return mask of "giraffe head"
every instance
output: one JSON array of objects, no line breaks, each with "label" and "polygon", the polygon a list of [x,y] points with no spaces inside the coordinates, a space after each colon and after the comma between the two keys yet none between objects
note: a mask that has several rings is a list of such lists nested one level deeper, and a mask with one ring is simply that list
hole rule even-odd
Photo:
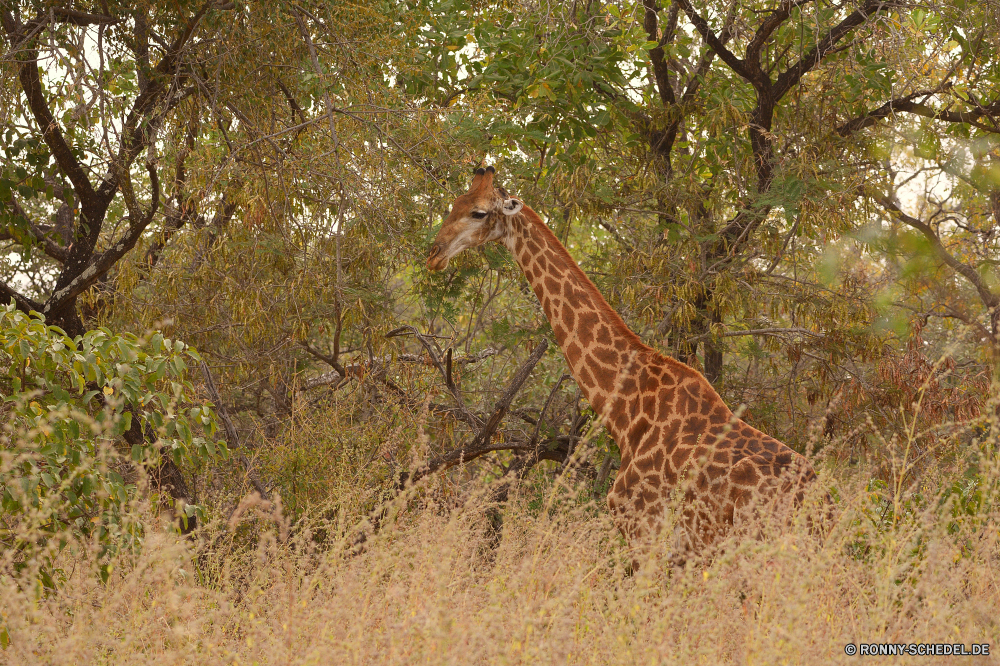
[{"label": "giraffe head", "polygon": [[469,191],[456,199],[431,248],[427,261],[428,270],[441,270],[446,268],[450,259],[465,249],[478,246],[490,241],[502,240],[508,228],[507,218],[517,214],[524,205],[520,200],[509,196],[505,189],[493,186],[494,166],[477,169]]}]

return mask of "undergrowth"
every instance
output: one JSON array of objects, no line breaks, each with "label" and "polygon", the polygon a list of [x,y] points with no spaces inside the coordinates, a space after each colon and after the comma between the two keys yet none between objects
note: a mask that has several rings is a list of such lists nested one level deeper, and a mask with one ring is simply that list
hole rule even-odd
[{"label": "undergrowth", "polygon": [[[761,520],[755,538],[735,535],[708,558],[671,567],[665,551],[642,554],[639,569],[630,570],[633,556],[606,514],[564,474],[553,483],[522,484],[505,506],[502,539],[491,540],[485,519],[487,488],[483,481],[467,484],[459,501],[437,502],[433,483],[399,501],[362,544],[356,537],[361,515],[346,516],[343,506],[311,511],[291,524],[278,502],[246,498],[227,521],[221,519],[188,541],[157,525],[158,516],[140,501],[131,511],[148,526],[142,549],[114,554],[107,583],[101,580],[98,542],[73,539],[53,557],[64,582],[57,591],[39,585],[30,565],[16,570],[5,560],[0,581],[1,662],[12,664],[226,663],[231,664],[633,664],[902,663],[915,657],[847,657],[846,643],[988,643],[1000,653],[1000,605],[996,446],[978,443],[973,490],[965,466],[923,471],[925,483],[909,483],[897,494],[888,483],[872,483],[870,470],[831,468],[822,472],[819,486],[836,488],[836,503],[807,502],[790,522]],[[988,663],[996,657],[960,658],[963,664]]]}]

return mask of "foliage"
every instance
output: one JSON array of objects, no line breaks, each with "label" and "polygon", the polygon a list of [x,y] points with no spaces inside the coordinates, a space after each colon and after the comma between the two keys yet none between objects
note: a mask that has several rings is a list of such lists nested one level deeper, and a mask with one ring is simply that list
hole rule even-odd
[{"label": "foliage", "polygon": [[[64,544],[67,534],[93,538],[109,550],[134,548],[141,537],[141,528],[126,518],[126,510],[135,497],[138,476],[130,465],[155,467],[161,455],[171,457],[175,463],[193,471],[227,457],[226,443],[213,440],[217,424],[209,404],[193,404],[193,387],[185,377],[188,361],[200,359],[195,351],[179,341],[167,339],[157,332],[143,339],[98,328],[74,339],[39,318],[18,312],[11,303],[0,312],[0,391],[3,395],[4,426],[0,451],[1,542],[4,548],[27,557],[34,548],[46,549],[52,536]],[[148,443],[135,443],[130,449],[121,442],[125,432],[134,427],[155,434]],[[184,516],[193,516],[201,508],[188,505]]]}]

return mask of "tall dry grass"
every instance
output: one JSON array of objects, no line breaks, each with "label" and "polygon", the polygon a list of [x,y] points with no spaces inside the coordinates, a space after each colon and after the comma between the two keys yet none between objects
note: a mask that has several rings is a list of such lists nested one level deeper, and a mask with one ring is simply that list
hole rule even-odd
[{"label": "tall dry grass", "polygon": [[[1000,523],[993,491],[998,477],[995,459],[980,458],[981,501],[970,504],[957,493],[929,495],[916,484],[898,496],[872,488],[865,474],[823,472],[821,483],[835,487],[839,499],[822,535],[809,527],[808,504],[790,524],[762,519],[760,539],[733,537],[712,558],[672,569],[664,553],[650,553],[637,571],[629,572],[630,553],[603,509],[587,501],[563,476],[555,483],[522,486],[505,509],[503,538],[496,545],[485,526],[482,485],[456,506],[442,507],[426,490],[395,511],[357,554],[343,516],[324,522],[333,510],[288,525],[279,507],[245,501],[230,525],[216,524],[192,544],[151,526],[141,553],[119,556],[111,579],[104,585],[94,570],[95,552],[85,544],[73,541],[54,558],[65,579],[59,591],[37,585],[29,564],[17,574],[6,560],[0,583],[0,615],[10,640],[0,659],[7,664],[733,664],[944,663],[943,657],[847,657],[846,643],[987,643],[1000,655]],[[955,658],[962,664],[995,663],[993,657]]]}]

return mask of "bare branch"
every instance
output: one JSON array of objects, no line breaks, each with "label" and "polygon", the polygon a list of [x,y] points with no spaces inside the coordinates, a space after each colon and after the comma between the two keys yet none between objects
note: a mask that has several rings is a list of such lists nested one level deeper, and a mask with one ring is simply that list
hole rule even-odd
[{"label": "bare branch", "polygon": [[[25,220],[27,227],[27,232],[31,240],[42,248],[46,255],[61,262],[66,260],[68,253],[67,249],[54,241],[47,235],[52,227],[44,228],[34,223],[12,195],[9,204],[13,207],[14,213]],[[0,231],[0,240],[17,239],[16,235],[9,231]]]},{"label": "bare branch", "polygon": [[744,60],[761,73],[760,54],[762,49],[766,42],[777,28],[789,18],[792,10],[813,0],[782,0],[778,9],[774,10],[761,24],[754,36],[747,46]]},{"label": "bare branch", "polygon": [[63,173],[68,177],[84,207],[95,203],[96,193],[82,166],[74,155],[53,115],[43,94],[39,73],[37,48],[30,48],[25,53],[19,67],[19,79],[30,109],[40,130],[44,140]]},{"label": "bare branch", "polygon": [[748,81],[754,81],[754,74],[747,66],[746,62],[738,58],[726,48],[723,42],[711,29],[706,20],[695,11],[689,0],[676,0],[685,12],[708,46],[735,72]]},{"label": "bare branch", "polygon": [[[664,50],[661,44],[649,51],[654,75],[661,100],[667,106],[673,105],[676,101],[674,92],[669,80],[669,70],[664,57]],[[643,0],[644,14],[644,28],[647,32],[647,40],[660,43],[658,32],[658,12],[660,8],[658,0]],[[666,32],[663,38],[667,38]]]},{"label": "bare branch", "polygon": [[510,442],[491,444],[492,437],[509,408],[512,401],[548,347],[548,341],[543,339],[518,370],[507,389],[496,405],[489,419],[473,439],[467,444],[440,456],[433,458],[421,467],[408,474],[402,474],[397,485],[399,489],[416,482],[430,474],[476,458],[495,450],[526,449],[535,447],[530,442],[520,446]]},{"label": "bare branch", "polygon": [[1000,115],[1000,98],[987,105],[980,105],[974,111],[958,112],[947,110],[938,110],[913,100],[919,97],[925,97],[934,93],[927,91],[922,91],[889,101],[877,108],[840,126],[836,131],[841,136],[845,137],[857,131],[867,128],[897,112],[906,112],[930,119],[953,123],[967,123],[989,133],[1000,133],[1000,128],[977,122],[983,118]]},{"label": "bare branch", "polygon": [[32,311],[41,311],[42,305],[24,296],[0,280],[0,296],[5,304],[13,300],[17,308],[23,312],[28,313]]},{"label": "bare branch", "polygon": [[447,388],[456,402],[465,421],[474,427],[478,428],[482,427],[481,420],[466,407],[464,400],[457,386],[449,380],[447,369],[443,363],[432,340],[418,331],[412,326],[406,325],[393,330],[386,334],[386,338],[394,337],[408,332],[414,335],[424,347],[433,364],[438,370],[444,380]]},{"label": "bare branch", "polygon": [[938,235],[931,226],[919,219],[905,213],[887,197],[874,192],[871,197],[876,201],[891,215],[921,233],[930,243],[936,254],[943,262],[968,280],[976,290],[982,302],[991,310],[995,309],[1000,303],[1000,296],[991,291],[988,285],[979,273],[972,267],[958,260],[945,248]]},{"label": "bare branch", "polygon": [[[307,380],[301,384],[300,389],[307,390],[340,382],[345,378],[357,376],[383,368],[394,360],[405,363],[421,364],[430,366],[434,365],[432,359],[425,355],[409,354],[404,353],[394,357],[377,357],[365,362],[355,363],[344,366],[345,375],[335,371],[327,372]],[[504,350],[500,348],[487,348],[474,354],[453,359],[453,365],[464,365],[477,363],[487,358],[497,355]],[[305,349],[324,362],[328,362],[326,355],[322,355],[309,348]],[[398,387],[392,385],[393,392],[402,392]]]},{"label": "bare branch", "polygon": [[707,333],[685,339],[683,344],[692,344],[715,337],[736,337],[756,335],[769,335],[782,337],[790,335],[803,335],[815,338],[822,338],[823,335],[807,329],[799,327],[772,327],[768,328],[763,328],[722,332],[717,334]]},{"label": "bare branch", "polygon": [[61,7],[56,7],[52,9],[57,20],[63,22],[79,26],[100,25],[113,25],[118,23],[122,20],[112,16],[89,13],[69,8]]},{"label": "bare branch", "polygon": [[200,365],[208,392],[215,406],[215,410],[223,424],[230,451],[235,453],[251,484],[264,500],[269,498],[269,493],[258,477],[251,464],[242,451],[242,445],[237,431],[229,415],[219,394],[209,368],[205,362],[201,361]]}]

